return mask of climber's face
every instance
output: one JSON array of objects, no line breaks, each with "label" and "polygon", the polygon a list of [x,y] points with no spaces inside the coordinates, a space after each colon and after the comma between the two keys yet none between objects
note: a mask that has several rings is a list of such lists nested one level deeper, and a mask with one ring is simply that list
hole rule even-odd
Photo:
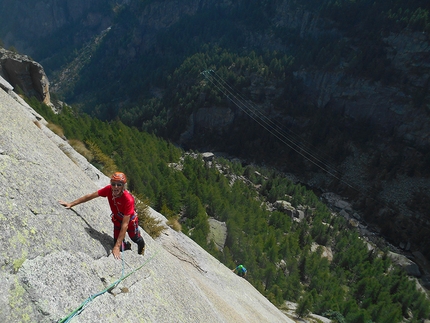
[{"label": "climber's face", "polygon": [[114,197],[118,197],[122,194],[124,186],[124,184],[120,182],[111,182],[111,186],[113,195]]}]

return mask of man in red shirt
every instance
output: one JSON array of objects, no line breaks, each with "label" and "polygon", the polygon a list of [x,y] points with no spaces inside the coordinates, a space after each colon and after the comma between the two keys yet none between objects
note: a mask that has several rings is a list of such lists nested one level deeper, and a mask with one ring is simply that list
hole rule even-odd
[{"label": "man in red shirt", "polygon": [[79,204],[84,203],[98,197],[107,197],[112,213],[111,218],[114,225],[114,246],[112,252],[116,259],[120,259],[120,249],[124,240],[126,232],[127,232],[131,240],[138,245],[138,253],[144,255],[145,243],[139,231],[138,220],[137,214],[135,210],[135,205],[134,198],[129,191],[125,190],[125,185],[127,181],[125,174],[117,172],[112,175],[110,184],[92,193],[83,196],[70,203],[62,201],[59,201],[59,203],[69,209]]}]

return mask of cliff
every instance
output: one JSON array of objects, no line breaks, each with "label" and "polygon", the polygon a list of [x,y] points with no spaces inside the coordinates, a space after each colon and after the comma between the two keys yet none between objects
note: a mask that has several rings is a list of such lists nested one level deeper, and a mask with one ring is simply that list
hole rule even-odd
[{"label": "cliff", "polygon": [[[6,0],[1,2],[0,7],[0,11],[4,13],[14,13],[10,15],[4,15],[1,24],[4,31],[2,39],[6,44],[10,42],[21,51],[33,56],[42,47],[48,42],[50,37],[55,37],[58,31],[64,36],[64,31],[74,25],[81,25],[80,32],[76,33],[72,39],[67,36],[62,40],[70,44],[63,43],[63,46],[73,45],[78,47],[81,42],[85,42],[95,34],[109,26],[112,20],[112,11],[108,10],[119,1],[105,1],[101,0],[89,1],[82,0],[52,1],[16,1]],[[33,17],[36,19],[29,19],[26,17]]]},{"label": "cliff", "polygon": [[[112,242],[112,227],[108,203],[100,198],[66,211],[57,200],[70,200],[95,190],[108,183],[108,179],[86,162],[84,158],[72,150],[67,142],[52,133],[46,126],[46,122],[15,94],[4,90],[13,88],[3,79],[0,91],[0,110],[2,117],[0,137],[0,226],[2,234],[0,238],[0,282],[3,291],[0,297],[0,317],[6,322],[56,322],[67,317],[78,309],[83,309],[75,320],[81,322],[267,322],[292,322],[244,279],[240,278],[212,257],[186,236],[167,227],[162,236],[154,241],[141,229],[147,245],[145,257],[138,255],[135,248],[122,254],[122,260],[115,260],[110,253]],[[165,220],[163,216],[151,210],[152,216]]]}]

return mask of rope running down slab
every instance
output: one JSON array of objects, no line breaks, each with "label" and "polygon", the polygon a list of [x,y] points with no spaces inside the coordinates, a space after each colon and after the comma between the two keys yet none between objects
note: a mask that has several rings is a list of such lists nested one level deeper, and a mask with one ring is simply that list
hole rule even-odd
[{"label": "rope running down slab", "polygon": [[146,265],[151,259],[155,257],[159,251],[156,252],[156,253],[146,260],[143,264],[136,268],[126,275],[124,277],[124,263],[123,252],[121,252],[122,264],[123,269],[122,270],[122,276],[118,280],[114,282],[102,291],[92,295],[88,298],[78,307],[66,317],[58,321],[57,323],[65,323],[70,322],[72,318],[80,314],[89,304],[89,303],[97,297],[113,289],[122,281]]}]

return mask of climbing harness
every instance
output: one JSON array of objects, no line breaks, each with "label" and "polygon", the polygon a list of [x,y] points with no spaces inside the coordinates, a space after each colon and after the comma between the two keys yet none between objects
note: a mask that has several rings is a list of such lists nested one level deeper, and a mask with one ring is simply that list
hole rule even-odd
[{"label": "climbing harness", "polygon": [[93,300],[97,297],[107,292],[109,292],[116,287],[119,283],[127,278],[131,275],[139,270],[147,264],[151,259],[155,257],[159,251],[156,252],[141,265],[130,272],[126,275],[124,277],[124,260],[123,253],[121,250],[122,266],[122,271],[121,278],[114,282],[102,291],[92,295],[88,298],[78,307],[71,313],[66,317],[56,322],[59,323],[65,323],[70,322],[73,318],[74,317],[80,314],[90,303]]}]

